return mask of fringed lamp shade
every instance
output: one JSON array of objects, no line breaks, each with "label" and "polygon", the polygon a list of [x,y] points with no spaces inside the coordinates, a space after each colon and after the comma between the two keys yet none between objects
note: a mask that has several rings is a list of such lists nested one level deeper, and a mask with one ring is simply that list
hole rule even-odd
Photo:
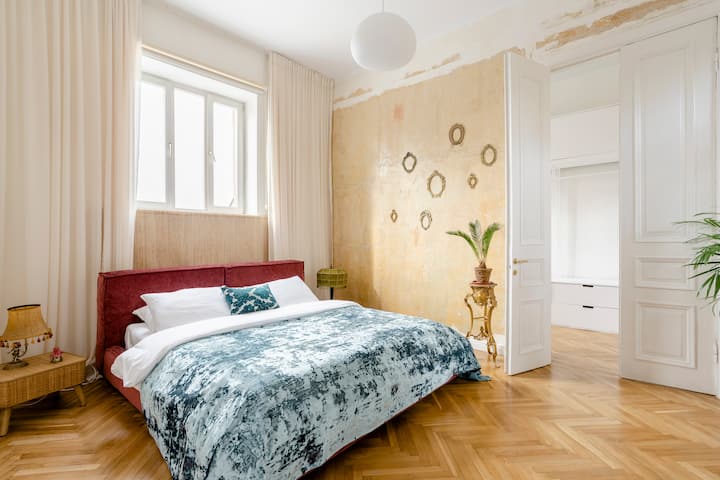
[{"label": "fringed lamp shade", "polygon": [[[39,343],[48,339],[52,338],[52,331],[47,325],[43,319],[41,309],[39,304],[12,307],[8,309],[8,319],[6,329],[0,337],[0,347],[11,348],[12,362],[4,368],[12,368],[18,366],[23,366],[27,364],[18,358],[26,353],[28,343]],[[21,352],[20,340],[24,341],[24,350]]]},{"label": "fringed lamp shade", "polygon": [[34,304],[8,308],[8,319],[6,329],[0,337],[0,347],[8,347],[10,342],[22,340],[30,340],[30,343],[40,342],[48,339],[52,337],[52,331],[45,322],[42,316],[40,305]]},{"label": "fringed lamp shade", "polygon": [[330,287],[330,298],[334,299],[334,288],[346,288],[347,284],[347,272],[341,269],[327,268],[318,270],[317,275],[317,287]]}]

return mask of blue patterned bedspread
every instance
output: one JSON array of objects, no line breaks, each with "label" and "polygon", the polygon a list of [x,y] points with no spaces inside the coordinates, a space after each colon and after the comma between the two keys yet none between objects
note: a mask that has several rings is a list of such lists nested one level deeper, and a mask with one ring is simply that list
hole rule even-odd
[{"label": "blue patterned bedspread", "polygon": [[175,479],[294,479],[321,465],[345,445],[368,433],[447,382],[453,375],[484,381],[469,341],[451,328],[429,320],[355,306],[350,306],[277,323],[208,337],[178,346],[168,353],[141,385],[141,396],[148,427]]}]

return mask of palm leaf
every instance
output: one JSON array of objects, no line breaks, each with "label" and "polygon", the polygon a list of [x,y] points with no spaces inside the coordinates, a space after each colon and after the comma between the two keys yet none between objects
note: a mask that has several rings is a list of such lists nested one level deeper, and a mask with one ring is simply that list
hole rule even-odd
[{"label": "palm leaf", "polygon": [[468,244],[472,250],[479,262],[481,260],[477,246],[472,237],[463,231],[458,230],[456,231],[447,231],[446,233],[450,235],[457,236],[464,239]]},{"label": "palm leaf", "polygon": [[480,223],[477,219],[473,222],[469,222],[469,228],[470,234],[472,238],[476,245],[481,245],[482,228]]},{"label": "palm leaf", "polygon": [[501,225],[495,221],[494,223],[490,224],[482,234],[481,247],[482,258],[486,260],[488,253],[490,244],[495,233],[501,229]]},{"label": "palm leaf", "polygon": [[719,268],[718,267],[714,267],[705,271],[691,275],[689,278],[695,278],[703,276],[709,274],[714,274],[714,272],[718,272]]},{"label": "palm leaf", "polygon": [[720,292],[720,220],[717,213],[702,213],[695,216],[693,220],[677,223],[694,225],[698,230],[696,236],[687,242],[697,245],[694,256],[687,266],[692,267],[694,272],[689,278],[705,277],[697,290],[698,296],[702,295],[718,307]]}]

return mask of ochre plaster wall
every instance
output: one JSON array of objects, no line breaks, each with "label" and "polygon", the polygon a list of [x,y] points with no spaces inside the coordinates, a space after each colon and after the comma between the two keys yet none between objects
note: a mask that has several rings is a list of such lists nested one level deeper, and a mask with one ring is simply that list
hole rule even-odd
[{"label": "ochre plaster wall", "polygon": [[[477,261],[463,240],[446,234],[446,230],[467,229],[468,221],[478,218],[484,226],[493,221],[505,222],[505,137],[503,56],[459,68],[448,75],[389,91],[349,107],[335,110],[333,127],[334,265],[348,270],[349,288],[336,291],[336,297],[355,300],[366,306],[421,316],[440,321],[465,331],[468,326],[468,313],[463,301]],[[505,228],[496,235],[490,250],[488,265],[492,268],[499,303],[493,322],[496,332],[504,331],[505,289]],[[427,189],[427,179],[435,169],[446,177],[446,190],[440,198],[432,198]],[[464,124],[466,134],[461,146],[451,146],[447,131],[455,123]],[[481,164],[480,153],[487,143],[497,148],[497,162],[490,167]],[[417,156],[417,166],[411,174],[403,170],[401,161],[408,150]],[[419,227],[419,215],[424,210],[431,211],[433,222],[428,232]],[[467,182],[470,172],[479,178],[476,188],[471,190]],[[398,213],[397,223],[391,222],[390,213],[394,208]]]}]

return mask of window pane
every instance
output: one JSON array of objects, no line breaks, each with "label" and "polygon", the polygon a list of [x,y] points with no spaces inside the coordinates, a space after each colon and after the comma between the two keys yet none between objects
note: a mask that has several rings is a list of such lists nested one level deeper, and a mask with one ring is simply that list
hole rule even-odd
[{"label": "window pane", "polygon": [[214,157],[213,170],[213,201],[215,207],[238,207],[238,109],[221,103],[213,103],[213,153]]},{"label": "window pane", "polygon": [[204,97],[187,91],[175,88],[174,93],[175,163],[175,207],[183,209],[205,209],[205,112]]},{"label": "window pane", "polygon": [[165,90],[164,86],[142,81],[140,94],[139,141],[139,152],[137,182],[137,200],[149,202],[166,202],[166,140],[165,135],[166,131],[165,116]]}]

